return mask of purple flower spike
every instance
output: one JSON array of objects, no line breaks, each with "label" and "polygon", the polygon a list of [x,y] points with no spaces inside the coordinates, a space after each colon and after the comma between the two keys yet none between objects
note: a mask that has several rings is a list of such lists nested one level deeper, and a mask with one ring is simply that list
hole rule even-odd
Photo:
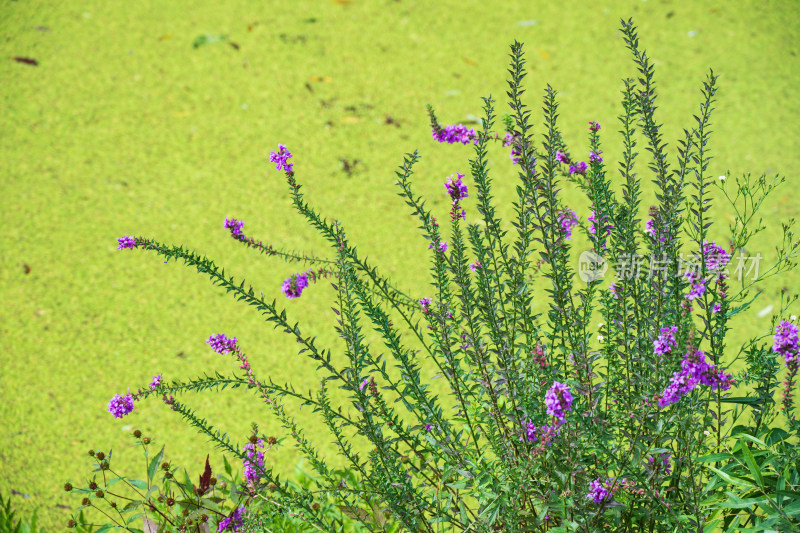
[{"label": "purple flower spike", "polygon": [[243,522],[242,518],[245,510],[244,506],[240,506],[227,517],[219,522],[218,527],[218,533],[227,530],[235,532],[239,531]]},{"label": "purple flower spike", "polygon": [[117,394],[109,401],[108,410],[115,418],[121,418],[131,412],[132,412],[134,405],[133,397],[128,393],[124,396]]},{"label": "purple flower spike", "polygon": [[776,327],[776,331],[774,337],[773,352],[783,356],[787,364],[795,360],[798,354],[798,327],[790,322],[782,320],[780,324]]},{"label": "purple flower spike", "polygon": [[255,444],[249,442],[244,445],[245,454],[247,458],[244,460],[243,465],[244,475],[246,480],[253,483],[257,483],[261,477],[261,471],[264,470],[264,461],[265,453],[260,449],[263,449],[265,444],[262,439],[258,439]]},{"label": "purple flower spike", "polygon": [[590,151],[590,162],[593,163],[599,163],[603,161],[603,160],[600,154],[602,152],[598,152]]},{"label": "purple flower spike", "polygon": [[558,220],[565,239],[570,239],[572,235],[572,228],[578,224],[578,218],[574,210],[566,209],[558,214]]},{"label": "purple flower spike", "polygon": [[289,158],[293,157],[291,153],[287,149],[286,145],[280,144],[278,146],[279,150],[278,152],[272,151],[270,155],[269,161],[277,164],[276,169],[283,169],[287,172],[292,172],[293,164],[287,162]]},{"label": "purple flower spike", "polygon": [[118,239],[118,250],[122,250],[127,248],[132,249],[136,247],[136,244],[134,238],[129,236],[124,236]]},{"label": "purple flower spike", "polygon": [[590,489],[586,496],[589,499],[596,503],[602,503],[614,495],[607,489],[608,482],[604,483],[598,478],[590,483]]},{"label": "purple flower spike", "polygon": [[578,174],[585,175],[586,171],[588,167],[585,162],[581,162],[577,164],[571,164],[569,168],[569,174]]},{"label": "purple flower spike", "polygon": [[284,280],[282,286],[282,290],[286,297],[291,299],[300,297],[304,289],[309,285],[307,273],[297,273]]},{"label": "purple flower spike", "polygon": [[555,381],[546,394],[545,399],[545,403],[547,407],[547,414],[556,417],[563,424],[566,411],[572,410],[572,406],[573,398],[567,385],[557,381]]},{"label": "purple flower spike", "polygon": [[224,225],[224,229],[230,230],[232,236],[238,237],[243,236],[242,228],[245,222],[234,218],[230,219],[226,217]]},{"label": "purple flower spike", "polygon": [[668,328],[661,328],[659,337],[653,342],[654,352],[656,355],[663,356],[671,352],[672,348],[676,346],[675,332],[679,329],[675,326]]},{"label": "purple flower spike", "polygon": [[590,131],[595,132],[596,132],[601,129],[601,126],[598,122],[592,121],[589,122],[589,127]]},{"label": "purple flower spike", "polygon": [[477,144],[478,140],[475,130],[471,128],[467,128],[461,124],[453,125],[448,125],[442,128],[441,123],[432,129],[433,138],[441,143],[446,142],[450,144],[457,143],[467,144],[472,143]]},{"label": "purple flower spike", "polygon": [[162,375],[160,374],[153,377],[153,381],[149,384],[152,391],[153,390],[154,390],[161,384],[162,380]]},{"label": "purple flower spike", "polygon": [[238,351],[237,338],[227,338],[225,334],[216,334],[209,337],[206,342],[209,343],[213,351],[222,354],[229,352],[234,352]]},{"label": "purple flower spike", "polygon": [[466,186],[462,181],[463,175],[458,172],[455,182],[450,175],[444,185],[448,194],[451,198],[454,205],[464,198],[468,197],[468,190]]}]

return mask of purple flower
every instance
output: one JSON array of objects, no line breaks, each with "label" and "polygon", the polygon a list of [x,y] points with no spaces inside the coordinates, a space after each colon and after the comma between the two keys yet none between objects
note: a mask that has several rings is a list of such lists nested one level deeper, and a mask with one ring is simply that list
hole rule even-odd
[{"label": "purple flower", "polygon": [[675,325],[668,328],[661,328],[659,337],[653,342],[654,352],[657,355],[663,356],[671,352],[672,348],[677,345],[675,335],[678,329]]},{"label": "purple flower", "polygon": [[612,296],[614,299],[618,299],[619,297],[618,291],[619,289],[618,285],[614,282],[612,282],[609,286],[609,291],[611,292]]},{"label": "purple flower", "polygon": [[229,530],[236,532],[242,525],[243,520],[242,519],[245,510],[244,506],[240,506],[235,510],[227,517],[219,522],[218,527],[218,532],[221,533],[222,531]]},{"label": "purple flower", "polygon": [[596,132],[601,129],[601,125],[598,122],[592,121],[589,122],[589,127],[590,131],[595,132]]},{"label": "purple flower", "polygon": [[710,386],[714,391],[718,388],[725,390],[729,389],[733,381],[731,376],[708,362],[704,353],[698,350],[694,350],[687,353],[681,363],[681,372],[675,372],[669,386],[664,390],[659,401],[659,407],[663,408],[678,401],[684,396],[693,390],[700,384]]},{"label": "purple flower", "polygon": [[230,230],[232,236],[238,237],[243,235],[242,228],[245,222],[234,218],[230,219],[226,218],[224,224],[224,229]]},{"label": "purple flower", "polygon": [[705,262],[708,272],[715,274],[722,274],[722,270],[727,266],[730,261],[730,256],[725,249],[718,245],[717,246],[714,240],[712,243],[704,242],[703,249],[703,253],[705,257]]},{"label": "purple flower", "polygon": [[134,402],[133,398],[129,393],[124,396],[117,394],[109,401],[108,410],[115,418],[121,418],[132,411],[134,406]]},{"label": "purple flower", "polygon": [[590,489],[586,496],[589,499],[596,503],[602,503],[614,495],[607,489],[611,482],[602,482],[599,477],[594,480],[590,484]]},{"label": "purple flower", "polygon": [[134,238],[129,236],[124,236],[118,239],[118,250],[122,250],[128,248],[132,249],[136,247],[136,244]]},{"label": "purple flower", "polygon": [[243,463],[244,471],[244,476],[246,480],[253,483],[257,483],[261,477],[261,474],[264,469],[264,452],[258,449],[264,447],[264,442],[262,439],[258,439],[256,443],[247,443],[244,447],[246,458]]},{"label": "purple flower", "polygon": [[572,228],[578,224],[578,218],[576,214],[573,210],[569,209],[565,209],[559,213],[558,218],[561,230],[564,234],[565,239],[570,239],[572,235]]},{"label": "purple flower", "polygon": [[[436,248],[438,252],[443,253],[447,250],[447,244],[445,241],[441,241]],[[434,244],[433,242],[429,244],[429,249],[433,249],[434,248]]]},{"label": "purple flower", "polygon": [[479,261],[477,261],[469,265],[469,268],[473,271],[475,271],[482,266]]},{"label": "purple flower", "polygon": [[431,303],[431,299],[429,298],[421,298],[420,300],[419,298],[419,303],[422,308],[422,312],[425,314],[429,313],[429,307]]},{"label": "purple flower", "polygon": [[[664,475],[669,475],[671,472],[671,458],[669,453],[660,453],[659,456],[663,467]],[[649,456],[648,460],[651,466],[655,467],[656,460],[656,456]]]},{"label": "purple flower", "polygon": [[234,352],[238,351],[237,340],[235,337],[228,339],[225,334],[216,334],[211,336],[205,341],[211,345],[212,350],[220,354],[224,354],[228,352]]},{"label": "purple flower", "polygon": [[712,313],[719,313],[721,310],[721,303],[718,302],[714,304],[714,305],[712,308]]},{"label": "purple flower", "polygon": [[453,125],[449,125],[442,128],[440,123],[438,127],[434,127],[432,131],[434,139],[441,143],[446,142],[450,144],[457,143],[467,144],[472,143],[477,144],[478,140],[475,130],[471,128],[467,128],[461,124]]},{"label": "purple flower", "polygon": [[162,380],[162,375],[160,374],[153,377],[153,381],[149,384],[151,390],[154,390],[161,384]]},{"label": "purple flower", "polygon": [[287,172],[292,172],[293,163],[287,163],[287,160],[293,156],[287,149],[286,145],[280,144],[278,146],[279,150],[278,152],[272,151],[270,155],[269,161],[277,164],[276,169],[280,170],[282,168]]},{"label": "purple flower", "polygon": [[565,412],[572,409],[573,398],[567,385],[556,381],[555,381],[546,394],[545,399],[545,403],[547,407],[547,414],[556,417],[559,421],[563,423],[565,419]]},{"label": "purple flower", "polygon": [[282,284],[282,290],[286,297],[291,299],[300,297],[304,289],[309,285],[307,273],[296,273],[285,280]]},{"label": "purple flower", "polygon": [[773,352],[783,356],[787,364],[795,360],[798,354],[798,327],[790,322],[783,319],[776,328],[774,337]]},{"label": "purple flower", "polygon": [[466,185],[461,181],[464,176],[458,172],[455,182],[450,175],[444,185],[454,204],[458,203],[459,201],[468,196],[468,190]]},{"label": "purple flower", "polygon": [[537,428],[533,422],[528,422],[526,429],[526,437],[528,441],[537,441]]},{"label": "purple flower", "polygon": [[569,159],[564,153],[559,150],[557,150],[555,158],[558,162],[565,164],[569,164]]},{"label": "purple flower", "polygon": [[589,158],[591,163],[599,163],[603,161],[603,160],[600,154],[603,152],[600,152],[590,151],[590,156]]},{"label": "purple flower", "polygon": [[691,286],[690,291],[686,294],[685,298],[690,301],[700,297],[706,290],[705,279],[700,278],[700,274],[695,271],[687,270],[684,275],[688,279]]},{"label": "purple flower", "polygon": [[586,163],[585,162],[581,162],[576,165],[575,164],[571,164],[569,168],[569,174],[578,174],[585,175],[585,173],[587,169],[588,168]]},{"label": "purple flower", "polygon": [[645,232],[645,233],[650,235],[651,237],[655,237],[655,232],[654,223],[653,219],[648,219],[646,223]]},{"label": "purple flower", "polygon": [[425,430],[429,432],[431,431],[433,426],[430,424],[426,424],[425,426]]},{"label": "purple flower", "polygon": [[366,386],[367,386],[369,382],[369,378],[365,378],[363,382],[360,384],[359,389],[363,391]]}]

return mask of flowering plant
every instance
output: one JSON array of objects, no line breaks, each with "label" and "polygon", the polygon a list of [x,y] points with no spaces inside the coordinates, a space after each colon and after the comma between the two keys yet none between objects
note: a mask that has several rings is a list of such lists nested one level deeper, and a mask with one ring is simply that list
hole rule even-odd
[{"label": "flowering plant", "polygon": [[[443,183],[450,205],[449,227],[443,227],[414,192],[411,180],[419,153],[407,154],[397,174],[400,194],[419,222],[430,252],[432,294],[409,296],[359,255],[341,223],[324,218],[304,200],[288,148],[282,144],[269,158],[285,176],[293,206],[331,244],[330,258],[293,254],[244,235],[243,221],[226,219],[224,226],[235,240],[260,252],[314,266],[289,277],[281,287],[287,298],[297,298],[321,277],[335,279],[337,332],[344,341],[345,363],[340,364],[280,308],[197,253],[142,237],[120,237],[118,247],[149,251],[194,267],[294,338],[322,373],[319,392],[307,395],[258,377],[244,350],[255,342],[214,334],[206,341],[215,352],[233,358],[241,372],[186,381],[160,379],[131,395],[114,397],[108,411],[122,417],[139,401],[155,395],[242,464],[244,475],[239,486],[247,504],[217,523],[218,530],[258,529],[257,520],[280,505],[318,531],[335,531],[345,526],[313,505],[321,497],[336,501],[343,513],[369,530],[447,531],[683,531],[791,528],[799,511],[797,439],[800,425],[795,418],[792,391],[797,370],[797,328],[790,322],[780,322],[771,352],[759,336],[735,355],[726,345],[726,335],[737,316],[754,302],[747,295],[754,284],[794,266],[799,244],[786,225],[777,263],[747,280],[731,276],[730,266],[756,232],[750,224],[755,211],[780,180],[741,178],[732,197],[726,181],[709,176],[710,123],[718,81],[712,70],[705,82],[695,126],[685,130],[675,155],[668,154],[656,116],[654,70],[631,21],[622,21],[622,33],[638,70],[638,79],[624,79],[620,127],[624,147],[614,185],[601,144],[601,124],[589,121],[587,157],[576,157],[563,142],[558,123],[556,90],[545,88],[541,140],[535,140],[530,110],[521,102],[525,63],[521,43],[510,46],[509,115],[503,116],[503,131],[495,132],[495,100],[485,97],[481,130],[441,125],[429,106],[434,140],[473,147],[469,178],[458,172]],[[188,391],[214,390],[226,387],[251,389],[281,423],[316,474],[317,491],[280,482],[263,460],[272,442],[255,432],[244,446],[237,445],[173,396]],[[343,483],[287,412],[284,403],[294,398],[319,411],[356,483]],[[489,171],[489,143],[497,140],[508,148],[517,179],[512,232],[496,214]],[[714,191],[728,199],[735,212],[728,250],[709,238]],[[639,143],[645,143],[657,195],[645,224],[639,218],[644,195],[636,169]],[[779,354],[789,370],[782,408],[787,429],[776,428],[772,409]],[[587,195],[586,223],[559,192],[565,183]],[[432,366],[444,377],[445,396],[437,395],[423,375]],[[577,226],[590,244],[578,262],[571,242]],[[334,405],[330,382],[346,392],[350,410]],[[370,346],[369,327],[387,349],[392,366]],[[475,199],[475,213],[468,213],[463,200]],[[617,280],[607,287],[603,275],[614,271]]]}]

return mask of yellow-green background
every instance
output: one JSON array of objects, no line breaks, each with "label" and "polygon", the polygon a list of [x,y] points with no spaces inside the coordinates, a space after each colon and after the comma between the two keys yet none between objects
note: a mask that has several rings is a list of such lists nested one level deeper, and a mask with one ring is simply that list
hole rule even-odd
[{"label": "yellow-green background", "polygon": [[[503,113],[508,46],[516,39],[527,44],[529,102],[538,119],[542,90],[549,81],[560,93],[562,128],[574,154],[585,153],[587,121],[601,121],[607,162],[616,157],[620,80],[635,73],[618,30],[620,17],[634,17],[656,69],[663,132],[671,147],[698,108],[699,88],[709,66],[722,76],[714,125],[712,173],[786,173],[788,181],[762,213],[771,226],[797,213],[798,128],[800,120],[797,1],[430,1],[353,0],[349,1],[56,2],[0,1],[0,300],[0,492],[25,514],[37,507],[48,528],[61,527],[76,499],[60,490],[66,479],[80,485],[90,472],[87,449],[115,449],[115,464],[127,475],[143,476],[141,456],[128,446],[130,429],[138,427],[167,447],[173,460],[198,474],[209,446],[157,400],[137,405],[135,413],[119,421],[105,411],[112,394],[144,386],[156,372],[170,379],[232,369],[231,361],[214,354],[203,341],[217,331],[237,336],[260,375],[293,382],[302,390],[317,387],[313,367],[295,354],[298,345],[191,271],[142,252],[115,251],[117,236],[139,235],[186,246],[210,256],[275,299],[322,345],[336,346],[329,287],[310,287],[300,300],[284,301],[278,287],[296,268],[249,252],[227,237],[221,226],[226,215],[244,219],[246,233],[280,246],[325,252],[321,241],[290,208],[283,177],[265,158],[280,142],[288,145],[307,199],[327,216],[341,218],[361,253],[417,296],[425,296],[426,245],[392,183],[403,154],[419,147],[422,157],[413,181],[443,220],[448,210],[442,186],[445,176],[468,170],[469,148],[434,143],[423,105],[433,103],[443,123],[458,123],[480,114],[481,96],[494,94]],[[188,399],[202,414],[243,440],[250,421],[259,420],[267,434],[277,428],[265,409],[241,391]],[[779,289],[796,287],[798,276],[776,277],[752,313],[738,316],[733,341],[767,330],[770,318],[757,318],[754,312],[776,302]],[[492,153],[496,191],[507,216],[516,172],[499,146]],[[297,459],[290,447],[268,458],[280,471],[290,471]],[[772,230],[750,248],[769,256],[778,232]],[[193,48],[196,37],[224,34],[239,50],[222,41]],[[325,447],[329,439],[316,423],[308,434]],[[360,160],[351,176],[343,171],[340,160]],[[13,61],[16,56],[36,58],[38,67]],[[587,206],[575,203],[585,221]],[[312,419],[293,408],[301,422]],[[711,232],[723,239],[722,224]]]}]

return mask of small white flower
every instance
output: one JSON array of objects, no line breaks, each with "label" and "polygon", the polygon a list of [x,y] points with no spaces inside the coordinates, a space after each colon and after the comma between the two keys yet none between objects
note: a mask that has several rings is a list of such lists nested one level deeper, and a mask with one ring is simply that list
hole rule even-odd
[{"label": "small white flower", "polygon": [[603,342],[604,340],[604,339],[603,335],[599,335],[598,334],[597,339],[599,342]]},{"label": "small white flower", "polygon": [[717,178],[721,181],[725,181],[726,180],[726,176],[722,175]]},{"label": "small white flower", "polygon": [[600,328],[605,324],[601,322],[602,323],[598,323],[598,328]]},{"label": "small white flower", "polygon": [[710,434],[711,433],[707,430],[705,430],[704,433],[704,435],[709,436]]},{"label": "small white flower", "polygon": [[790,319],[792,320],[790,321],[796,322],[797,320],[797,316],[795,315],[791,315]]}]

